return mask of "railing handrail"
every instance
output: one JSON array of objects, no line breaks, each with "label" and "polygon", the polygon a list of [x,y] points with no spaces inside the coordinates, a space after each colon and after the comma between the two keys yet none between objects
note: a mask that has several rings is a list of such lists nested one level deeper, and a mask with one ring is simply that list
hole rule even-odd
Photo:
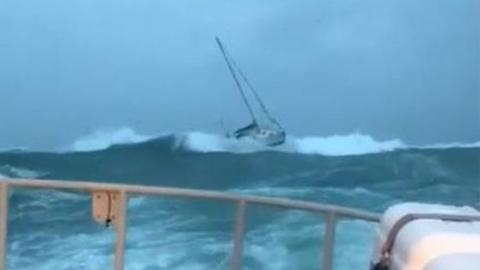
[{"label": "railing handrail", "polygon": [[323,270],[331,270],[333,262],[333,251],[336,221],[339,218],[358,219],[373,222],[379,222],[380,215],[368,211],[346,207],[305,201],[271,197],[239,194],[217,191],[181,188],[138,185],[104,183],[80,181],[37,179],[9,179],[0,179],[0,270],[5,269],[5,260],[7,221],[8,217],[8,187],[71,190],[78,192],[115,192],[119,194],[119,217],[117,217],[116,231],[117,239],[115,243],[115,262],[114,269],[123,269],[123,263],[126,228],[126,221],[128,196],[133,195],[164,196],[211,200],[218,200],[237,204],[235,219],[235,227],[233,251],[231,257],[231,269],[241,269],[241,261],[245,228],[245,214],[247,205],[252,204],[283,208],[300,210],[323,214],[326,218],[325,237],[325,242],[323,250]]},{"label": "railing handrail", "polygon": [[157,195],[173,197],[184,197],[197,199],[216,200],[220,200],[234,202],[245,201],[246,203],[264,205],[275,207],[296,209],[313,212],[327,213],[334,212],[337,217],[355,218],[373,222],[379,222],[380,218],[379,214],[368,211],[352,208],[306,201],[271,197],[250,195],[237,194],[219,191],[182,188],[152,186],[144,185],[118,184],[78,181],[45,180],[31,179],[9,178],[11,179],[0,179],[0,182],[5,182],[14,187],[75,190],[78,191],[91,192],[96,190],[113,191],[124,191],[131,195]]}]

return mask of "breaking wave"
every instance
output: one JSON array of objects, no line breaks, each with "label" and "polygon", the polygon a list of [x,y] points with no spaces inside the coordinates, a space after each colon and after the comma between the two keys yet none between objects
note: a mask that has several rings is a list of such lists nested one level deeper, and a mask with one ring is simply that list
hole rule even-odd
[{"label": "breaking wave", "polygon": [[124,127],[113,130],[100,130],[76,140],[69,149],[70,151],[79,152],[103,150],[115,145],[140,143],[152,140],[162,140],[167,141],[172,144],[171,148],[203,153],[218,152],[243,153],[252,153],[257,152],[272,151],[303,154],[315,154],[329,156],[361,155],[366,154],[386,152],[410,148],[427,149],[468,148],[476,147],[480,147],[480,141],[472,143],[461,143],[457,142],[426,145],[409,145],[398,139],[378,140],[369,135],[360,133],[340,134],[322,137],[318,136],[308,136],[304,137],[292,136],[288,136],[286,141],[283,145],[274,147],[269,147],[259,144],[253,140],[245,139],[240,140],[229,138],[219,134],[195,131],[177,134],[162,134],[155,137],[150,135],[141,134],[128,127]]},{"label": "breaking wave", "polygon": [[337,135],[325,137],[313,137],[295,138],[294,142],[296,146],[297,152],[305,154],[318,154],[335,156],[346,155],[357,155],[390,151],[407,148],[406,146],[401,140],[397,139],[381,141],[376,140],[370,136],[358,133],[352,133],[354,134],[342,135]]},{"label": "breaking wave", "polygon": [[38,178],[47,174],[47,173],[28,169],[24,168],[15,167],[8,164],[0,166],[0,179],[9,177],[10,178]]},{"label": "breaking wave", "polygon": [[[406,145],[401,141],[397,139],[392,140],[378,141],[368,135],[357,133],[342,135],[336,135],[324,137],[303,137],[289,136],[285,144],[274,148],[265,146],[248,139],[237,140],[232,138],[228,138],[218,134],[196,131],[173,135],[165,135],[157,136],[156,139],[164,139],[168,140],[172,136],[175,138],[172,147],[202,153],[215,152],[248,153],[267,151],[274,151],[305,154],[317,154],[334,156],[339,155],[354,155],[389,151],[406,148]],[[70,147],[70,151],[80,152],[100,150],[106,149],[114,145],[125,144],[132,144],[144,142],[155,138],[148,135],[140,134],[129,128],[121,128],[119,129],[107,131],[103,130],[97,131],[89,135],[77,139]]]},{"label": "breaking wave", "polygon": [[[395,203],[406,201],[478,206],[480,170],[480,148],[473,144],[452,144],[416,147],[407,145],[399,140],[377,140],[367,135],[358,133],[325,137],[289,137],[286,144],[275,148],[263,147],[252,142],[231,140],[215,134],[196,132],[156,137],[141,135],[127,128],[115,131],[92,134],[77,141],[73,149],[83,152],[0,152],[0,177],[79,180],[220,190],[238,193],[285,197],[358,208],[380,212]],[[91,222],[91,198],[88,194],[12,189],[9,195],[12,209],[9,221],[14,229],[9,233],[8,267],[14,269],[52,269],[81,269],[106,268],[111,261],[112,234],[103,225]],[[187,201],[168,198],[142,197],[132,198],[129,203],[129,227],[126,260],[128,269],[225,269],[228,264],[233,222],[231,205],[200,201]],[[321,218],[296,211],[288,211],[259,207],[249,207],[244,256],[246,269],[312,269],[318,265],[318,252],[321,248],[323,225]],[[357,221],[339,221],[335,269],[367,269],[373,230],[369,224]],[[33,249],[43,252],[30,252],[27,257],[23,251]]]},{"label": "breaking wave", "polygon": [[266,147],[247,140],[239,141],[223,137],[219,135],[199,132],[185,134],[185,146],[191,150],[201,152],[221,152],[248,153],[260,151],[279,151],[304,154],[317,154],[333,156],[350,155],[354,155],[383,152],[406,148],[405,144],[398,139],[382,141],[378,141],[367,135],[356,133],[344,135],[336,135],[325,137],[301,137],[289,136],[285,144],[274,148]]},{"label": "breaking wave", "polygon": [[404,143],[401,139],[378,140],[369,135],[360,133],[354,133],[341,135],[340,134],[322,137],[318,136],[308,136],[304,137],[292,136],[288,136],[284,145],[273,147],[266,147],[248,139],[240,140],[225,137],[217,134],[201,132],[191,132],[176,136],[177,138],[185,148],[194,151],[206,153],[211,152],[251,153],[262,151],[274,151],[305,154],[317,154],[329,156],[359,155],[375,153],[388,152],[397,150],[414,148],[419,149],[438,149],[461,148],[476,148],[480,147],[480,141],[469,143],[454,142],[448,143],[441,143],[425,145],[411,145]]},{"label": "breaking wave", "polygon": [[89,135],[80,138],[75,141],[71,146],[71,150],[76,151],[90,151],[106,149],[110,146],[118,144],[136,143],[148,140],[152,138],[151,136],[140,134],[136,132],[130,128],[124,127],[114,130],[99,130]]},{"label": "breaking wave", "polygon": [[480,141],[476,141],[478,142],[468,143],[462,143],[458,142],[444,143],[433,144],[422,146],[417,146],[418,148],[431,149],[439,149],[458,148],[476,148],[480,147]]}]

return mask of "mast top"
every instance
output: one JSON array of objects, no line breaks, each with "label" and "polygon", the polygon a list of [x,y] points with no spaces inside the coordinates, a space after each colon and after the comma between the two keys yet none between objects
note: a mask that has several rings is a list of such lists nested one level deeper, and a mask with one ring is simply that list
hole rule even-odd
[{"label": "mast top", "polygon": [[252,119],[255,124],[257,121],[252,108],[247,98],[243,88],[229,59],[227,55],[227,53],[221,41],[218,36],[215,36],[215,39],[223,56],[225,61],[232,76],[239,91]]}]

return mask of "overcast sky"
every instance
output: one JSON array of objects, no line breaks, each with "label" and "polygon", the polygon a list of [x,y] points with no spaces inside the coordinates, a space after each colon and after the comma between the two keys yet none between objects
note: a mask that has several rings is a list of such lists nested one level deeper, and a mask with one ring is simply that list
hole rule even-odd
[{"label": "overcast sky", "polygon": [[480,4],[478,0],[212,0],[205,1],[192,0],[0,0],[0,147],[25,146],[36,149],[54,148],[71,143],[77,138],[98,130],[130,127],[141,133],[153,135],[168,132],[184,132],[190,130],[221,132],[219,121],[223,118],[227,127],[233,129],[249,122],[248,116],[214,41],[214,36],[219,35],[244,71],[255,85],[270,109],[291,135],[302,136],[323,136],[361,132],[382,139],[398,138],[410,143],[421,144],[457,141],[471,142],[480,140]]}]

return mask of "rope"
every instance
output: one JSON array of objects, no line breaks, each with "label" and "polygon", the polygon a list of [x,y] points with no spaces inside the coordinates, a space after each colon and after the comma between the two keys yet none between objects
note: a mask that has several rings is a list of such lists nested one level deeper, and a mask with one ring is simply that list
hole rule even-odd
[{"label": "rope", "polygon": [[271,115],[258,93],[241,69],[240,69],[238,65],[232,56],[226,51],[225,53],[227,58],[228,57],[232,64],[232,65],[240,75],[240,76],[253,94],[258,103],[259,103],[262,110],[269,120],[279,127],[279,128],[283,130],[283,128],[275,118],[271,116]]}]

